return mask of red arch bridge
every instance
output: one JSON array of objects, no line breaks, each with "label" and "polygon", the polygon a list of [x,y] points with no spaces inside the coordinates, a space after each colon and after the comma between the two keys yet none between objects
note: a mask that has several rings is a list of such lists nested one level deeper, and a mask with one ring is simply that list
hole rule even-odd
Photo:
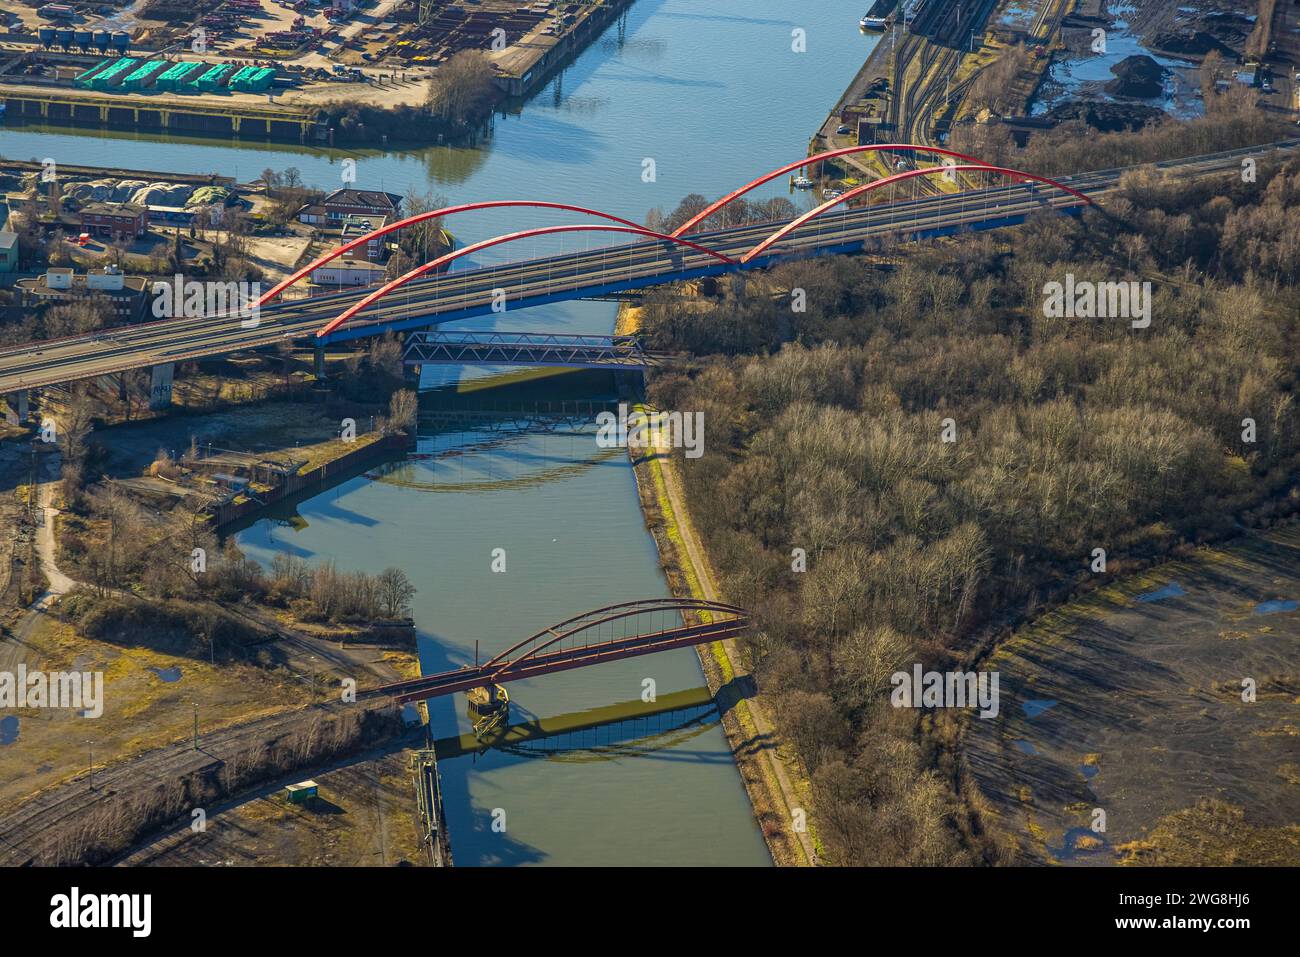
[{"label": "red arch bridge", "polygon": [[599,608],[560,622],[520,641],[482,663],[378,687],[361,693],[360,697],[389,696],[400,702],[428,699],[594,665],[732,638],[742,634],[750,625],[750,614],[736,605],[699,599],[660,598],[626,602]]},{"label": "red arch bridge", "polygon": [[[463,204],[413,216],[347,242],[294,273],[261,296],[253,313],[180,317],[0,350],[0,395],[12,395],[23,410],[27,389],[143,368],[153,369],[152,400],[159,405],[169,401],[173,363],[275,346],[286,340],[313,339],[318,346],[392,332],[411,332],[447,322],[565,300],[606,297],[659,284],[768,266],[785,259],[886,247],[910,240],[1014,225],[1041,211],[1075,214],[1119,187],[1125,168],[1082,173],[1053,180],[941,149],[907,144],[880,144],[842,149],[803,158],[761,176],[711,204],[672,233],[659,232],[614,215],[569,204],[523,199]],[[497,208],[532,208],[563,211],[596,220],[518,231],[479,242],[440,256],[379,287],[283,301],[281,294],[317,268],[363,244],[422,222]],[[877,151],[938,156],[942,165],[905,170],[846,191],[787,221],[735,223],[738,199],[767,182],[848,154]],[[534,237],[604,235],[613,240],[595,248],[454,270],[450,266],[488,248],[521,249]],[[1173,175],[1195,176],[1239,170],[1242,158],[1295,150],[1300,139],[1154,164]],[[915,182],[937,176],[949,176],[954,191],[908,196]],[[477,356],[482,343],[466,342],[462,361],[497,361]],[[515,358],[541,364],[531,346],[519,343]],[[876,205],[848,205],[874,195],[886,200]],[[449,340],[435,344],[442,355],[458,346]]]}]

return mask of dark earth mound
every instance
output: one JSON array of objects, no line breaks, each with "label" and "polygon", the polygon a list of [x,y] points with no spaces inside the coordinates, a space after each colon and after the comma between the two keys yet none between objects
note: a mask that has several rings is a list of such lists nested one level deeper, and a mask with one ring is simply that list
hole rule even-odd
[{"label": "dark earth mound", "polygon": [[1100,101],[1083,101],[1073,100],[1057,104],[1046,112],[1048,117],[1059,122],[1080,120],[1092,128],[1104,132],[1114,132],[1137,129],[1164,116],[1163,111],[1158,108],[1136,103],[1115,103]]},{"label": "dark earth mound", "polygon": [[1154,59],[1145,55],[1132,55],[1110,68],[1116,78],[1105,85],[1106,92],[1114,96],[1149,99],[1159,96],[1163,90],[1163,79],[1165,71]]},{"label": "dark earth mound", "polygon": [[1213,50],[1227,57],[1237,57],[1237,51],[1215,35],[1203,30],[1197,30],[1190,32],[1162,32],[1155,35],[1151,43],[1154,48],[1172,53],[1193,56],[1202,56]]}]

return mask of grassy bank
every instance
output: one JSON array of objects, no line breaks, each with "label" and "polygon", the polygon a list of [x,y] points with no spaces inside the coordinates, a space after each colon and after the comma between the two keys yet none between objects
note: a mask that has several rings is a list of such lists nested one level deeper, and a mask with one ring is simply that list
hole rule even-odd
[{"label": "grassy bank", "polygon": [[[780,754],[772,738],[770,724],[756,710],[754,681],[735,648],[718,641],[697,649],[709,689],[718,704],[725,733],[765,841],[774,860],[780,866],[806,866],[815,862],[815,833],[807,816],[795,812],[809,807],[806,778],[796,770],[798,764],[788,755]],[[634,461],[639,496],[646,523],[654,538],[672,591],[679,597],[717,598],[708,567],[698,567],[687,540],[696,540],[688,515],[678,512],[669,489],[671,462],[654,455]],[[795,832],[796,815],[806,820],[807,833]]]}]

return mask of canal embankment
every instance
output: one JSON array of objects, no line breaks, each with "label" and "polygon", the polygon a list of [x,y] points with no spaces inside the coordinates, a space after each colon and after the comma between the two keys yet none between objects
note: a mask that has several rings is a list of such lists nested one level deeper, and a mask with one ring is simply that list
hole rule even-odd
[{"label": "canal embankment", "polygon": [[[722,716],[723,729],[766,844],[774,862],[781,866],[812,866],[817,860],[814,824],[809,811],[808,782],[795,757],[782,747],[767,709],[741,651],[733,640],[696,648],[708,687]],[[639,498],[647,527],[654,538],[669,585],[674,595],[715,600],[723,599],[696,531],[670,456],[653,454],[633,458]]]},{"label": "canal embankment", "polygon": [[[769,852],[779,866],[807,866],[817,864],[815,826],[810,813],[809,783],[794,755],[781,748],[765,703],[735,641],[726,641],[696,648],[708,687],[722,716],[724,733],[739,770]],[[672,593],[677,596],[723,601],[707,556],[696,532],[671,455],[632,456],[640,504]],[[641,306],[630,302],[621,305],[616,322],[617,335],[635,335],[641,328]]]}]

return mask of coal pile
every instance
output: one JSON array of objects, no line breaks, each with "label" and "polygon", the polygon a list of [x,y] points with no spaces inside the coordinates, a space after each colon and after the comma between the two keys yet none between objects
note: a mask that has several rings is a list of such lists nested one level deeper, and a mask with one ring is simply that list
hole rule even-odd
[{"label": "coal pile", "polygon": [[1151,57],[1143,55],[1134,55],[1126,58],[1110,69],[1116,77],[1105,85],[1106,92],[1114,96],[1143,99],[1150,99],[1160,96],[1163,91],[1163,80],[1166,71]]},{"label": "coal pile", "polygon": [[1046,112],[1046,116],[1058,122],[1081,121],[1088,126],[1101,132],[1115,132],[1136,130],[1151,122],[1157,121],[1165,115],[1161,109],[1143,104],[1131,103],[1116,103],[1101,101],[1074,101],[1059,103]]}]

